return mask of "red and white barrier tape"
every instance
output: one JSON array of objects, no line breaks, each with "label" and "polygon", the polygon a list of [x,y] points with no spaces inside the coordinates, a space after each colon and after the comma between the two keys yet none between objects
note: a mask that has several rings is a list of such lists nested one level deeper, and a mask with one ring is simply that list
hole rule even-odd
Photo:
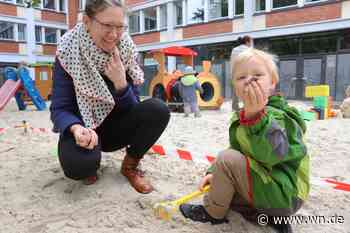
[{"label": "red and white barrier tape", "polygon": [[[152,146],[152,151],[157,154],[161,156],[169,155],[170,156],[175,156],[179,159],[184,160],[196,162],[204,162],[208,164],[209,163],[210,164],[214,162],[215,158],[215,156],[206,154],[202,155],[185,150],[181,149],[175,149],[169,148],[165,149],[162,145],[156,145]],[[313,185],[331,188],[336,190],[347,191],[345,192],[350,192],[350,183],[341,182],[331,179],[311,178],[310,183]]]},{"label": "red and white barrier tape", "polygon": [[215,156],[208,154],[201,155],[201,154],[191,152],[186,150],[174,148],[169,148],[165,149],[162,145],[153,145],[151,149],[152,149],[153,152],[162,156],[169,155],[174,155],[178,157],[179,159],[184,160],[190,161],[199,162],[210,164],[215,160]]},{"label": "red and white barrier tape", "polygon": [[6,133],[4,132],[8,129],[6,128],[0,128],[0,135],[4,133]]},{"label": "red and white barrier tape", "polygon": [[[41,128],[29,127],[27,128],[31,130],[35,133],[49,133],[50,131],[50,129],[46,128]],[[0,135],[5,133],[9,128],[10,130],[10,127],[5,127],[7,128],[0,128]],[[23,128],[23,126],[14,126],[16,127],[12,127],[15,128]]]},{"label": "red and white barrier tape", "polygon": [[318,186],[327,187],[337,190],[343,191],[350,192],[350,185],[349,183],[341,182],[331,179],[327,179],[313,178],[311,180],[311,184]]}]

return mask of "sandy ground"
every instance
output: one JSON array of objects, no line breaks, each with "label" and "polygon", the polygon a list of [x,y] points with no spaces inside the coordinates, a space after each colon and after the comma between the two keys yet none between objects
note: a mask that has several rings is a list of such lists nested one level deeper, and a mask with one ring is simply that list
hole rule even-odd
[{"label": "sandy ground", "polygon": [[[95,232],[114,233],[118,232],[132,233],[157,232],[178,233],[182,232],[201,233],[234,232],[274,232],[271,228],[258,226],[245,221],[239,214],[232,212],[228,215],[230,223],[217,226],[194,223],[186,220],[176,213],[168,223],[154,217],[151,207],[159,201],[176,198],[195,190],[200,179],[207,168],[206,164],[180,160],[172,156],[161,157],[157,155],[147,155],[141,167],[147,171],[147,175],[156,187],[156,191],[148,195],[142,195],[135,192],[119,172],[123,152],[105,153],[102,162],[101,177],[95,185],[87,186],[64,177],[55,154],[57,135],[50,133],[39,133],[31,132],[27,135],[23,135],[23,129],[12,128],[23,120],[27,120],[31,126],[52,128],[48,111],[41,112],[28,110],[23,112],[18,111],[13,101],[0,114],[0,127],[11,127],[0,138],[0,233],[51,233],[55,232],[66,233]],[[350,120],[340,119],[309,122],[306,140],[312,159],[311,176],[318,178],[332,178],[346,182],[350,182]],[[159,140],[159,144],[169,148],[180,147],[199,154],[210,153],[217,153],[228,146],[228,124],[230,116],[230,103],[226,102],[220,111],[203,111],[201,119],[185,118],[180,113],[173,113],[167,129]],[[325,216],[339,215],[345,218],[345,224],[305,224],[292,226],[295,232],[329,232],[340,233],[350,232],[350,193],[343,192],[320,186],[312,186],[309,199],[298,214]],[[301,108],[308,107],[301,102],[293,102]]]}]

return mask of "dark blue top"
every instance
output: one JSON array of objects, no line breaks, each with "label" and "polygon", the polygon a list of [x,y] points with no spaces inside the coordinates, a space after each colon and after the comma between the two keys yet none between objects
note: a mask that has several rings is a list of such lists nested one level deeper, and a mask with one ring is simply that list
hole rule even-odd
[{"label": "dark blue top", "polygon": [[[75,124],[79,124],[84,125],[78,106],[74,86],[73,81],[71,77],[63,68],[57,58],[54,65],[53,75],[52,100],[50,108],[51,115],[51,119],[54,125],[53,131],[56,132],[62,133],[72,125]],[[125,110],[132,107],[139,102],[139,91],[137,87],[133,84],[128,77],[128,86],[123,90],[117,92],[112,82],[106,77],[102,76],[104,79],[115,101],[116,105],[114,110],[119,111]]]}]

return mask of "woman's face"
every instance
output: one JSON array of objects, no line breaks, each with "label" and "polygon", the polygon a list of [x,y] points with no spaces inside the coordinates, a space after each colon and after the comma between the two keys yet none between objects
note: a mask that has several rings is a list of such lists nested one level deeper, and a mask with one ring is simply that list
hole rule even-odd
[{"label": "woman's face", "polygon": [[124,14],[122,8],[118,7],[109,7],[103,11],[98,13],[93,17],[84,16],[83,20],[95,44],[104,51],[109,53],[113,52],[116,45],[119,41],[126,27],[124,23]]}]

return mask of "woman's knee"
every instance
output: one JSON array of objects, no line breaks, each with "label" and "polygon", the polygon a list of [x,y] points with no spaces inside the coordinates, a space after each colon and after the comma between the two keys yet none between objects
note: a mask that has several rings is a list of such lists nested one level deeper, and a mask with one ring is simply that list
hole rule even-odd
[{"label": "woman's knee", "polygon": [[152,119],[153,120],[159,122],[168,122],[170,117],[170,112],[168,107],[164,102],[159,99],[155,98],[152,98],[141,102],[142,108],[142,112]]},{"label": "woman's knee", "polygon": [[60,164],[63,170],[65,175],[70,178],[75,180],[79,180],[85,178],[89,176],[94,175],[99,167],[101,159],[101,150],[100,145],[91,150],[83,148],[77,145],[71,135],[67,135],[63,136],[61,135],[58,146],[58,155]]}]

